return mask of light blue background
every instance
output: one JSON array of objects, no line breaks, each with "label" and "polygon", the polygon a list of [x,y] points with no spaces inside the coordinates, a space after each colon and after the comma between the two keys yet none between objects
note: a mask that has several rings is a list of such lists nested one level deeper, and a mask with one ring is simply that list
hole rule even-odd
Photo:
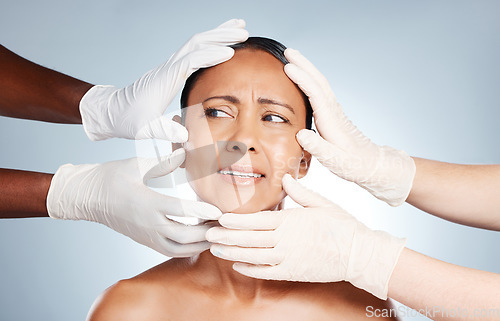
[{"label": "light blue background", "polygon": [[[0,37],[2,44],[30,60],[95,84],[127,85],[148,70],[163,62],[193,34],[210,29],[232,17],[245,18],[250,34],[271,37],[301,51],[327,76],[348,117],[374,142],[403,149],[412,155],[445,161],[465,163],[500,163],[498,143],[500,64],[500,1],[209,1],[57,1],[0,0]],[[119,279],[130,277],[164,260],[161,256],[98,224],[83,222],[55,221],[48,219],[3,220],[0,224],[0,320],[83,320],[96,295]],[[394,209],[369,197],[367,193],[337,179],[316,167],[305,183],[341,204],[371,225],[408,238],[408,246],[425,254],[456,264],[500,273],[500,260],[498,255],[499,233],[460,226],[429,216],[407,205]],[[117,139],[95,143],[89,142],[80,126],[47,124],[38,122],[0,118],[0,167],[52,172],[65,163],[95,163],[135,156],[135,143]]]}]

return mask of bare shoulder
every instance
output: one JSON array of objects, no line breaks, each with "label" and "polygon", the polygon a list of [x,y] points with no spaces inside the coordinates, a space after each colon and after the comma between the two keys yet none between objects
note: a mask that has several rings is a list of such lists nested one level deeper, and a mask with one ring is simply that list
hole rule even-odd
[{"label": "bare shoulder", "polygon": [[111,321],[118,320],[122,321],[135,320],[155,320],[165,317],[165,311],[168,311],[168,305],[169,299],[177,290],[181,278],[177,277],[177,266],[181,260],[173,260],[165,262],[130,279],[122,280],[116,283],[104,291],[95,301],[88,314],[87,321]]},{"label": "bare shoulder", "polygon": [[313,283],[304,285],[300,284],[300,290],[296,292],[300,295],[301,302],[308,302],[316,308],[313,309],[319,313],[318,320],[331,320],[333,315],[336,320],[340,315],[343,320],[353,320],[368,319],[370,310],[385,311],[387,314],[379,314],[377,320],[397,320],[393,305],[390,300],[385,301],[381,300],[366,292],[353,286],[346,282],[337,282],[335,283]]}]

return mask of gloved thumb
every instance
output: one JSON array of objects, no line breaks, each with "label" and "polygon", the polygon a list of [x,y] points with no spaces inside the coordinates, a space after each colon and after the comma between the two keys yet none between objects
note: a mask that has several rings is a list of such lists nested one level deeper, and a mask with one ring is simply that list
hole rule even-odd
[{"label": "gloved thumb", "polygon": [[243,275],[254,278],[263,279],[272,279],[276,277],[272,272],[275,270],[276,266],[260,265],[255,265],[241,262],[237,262],[233,264],[233,269]]},{"label": "gloved thumb", "polygon": [[165,116],[161,116],[149,122],[137,133],[135,139],[158,139],[167,140],[172,142],[181,143],[186,142],[188,138],[188,133],[186,128],[180,124],[172,120]]},{"label": "gloved thumb", "polygon": [[151,179],[160,177],[169,174],[177,168],[184,162],[185,158],[185,150],[181,148],[176,150],[168,156],[163,156],[160,160],[156,159],[147,159],[149,168],[146,168],[144,176],[144,181]]},{"label": "gloved thumb", "polygon": [[305,207],[312,207],[331,206],[331,202],[325,198],[318,194],[308,189],[292,178],[291,174],[285,174],[282,179],[282,183],[284,191],[297,203]]},{"label": "gloved thumb", "polygon": [[296,135],[297,140],[301,146],[315,157],[322,163],[327,161],[331,162],[338,154],[342,153],[342,151],[334,145],[323,138],[312,130],[303,129],[299,131]]}]

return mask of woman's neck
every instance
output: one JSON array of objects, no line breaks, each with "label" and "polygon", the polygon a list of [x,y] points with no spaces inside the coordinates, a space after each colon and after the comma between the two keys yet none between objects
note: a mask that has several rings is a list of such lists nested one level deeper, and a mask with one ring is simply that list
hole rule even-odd
[{"label": "woman's neck", "polygon": [[283,292],[283,284],[277,286],[280,281],[269,281],[252,278],[243,275],[233,270],[232,266],[234,262],[223,260],[212,255],[209,251],[205,251],[198,256],[195,260],[193,267],[198,273],[198,275],[202,278],[202,282],[207,284],[210,288],[222,294],[227,294],[230,299],[234,299],[241,302],[252,303],[257,301],[270,291],[274,291],[279,289],[279,292]]},{"label": "woman's neck", "polygon": [[[254,302],[263,297],[261,296],[271,293],[275,298],[287,292],[292,283],[288,282],[264,280],[247,277],[235,271],[232,267],[234,262],[221,259],[213,256],[211,252],[208,250],[192,258],[192,266],[199,282],[221,293],[225,294],[239,301]],[[281,200],[273,209],[268,209],[275,211],[283,209],[285,200]],[[217,221],[214,221],[215,225],[219,225]],[[238,211],[234,211],[236,214]]]}]

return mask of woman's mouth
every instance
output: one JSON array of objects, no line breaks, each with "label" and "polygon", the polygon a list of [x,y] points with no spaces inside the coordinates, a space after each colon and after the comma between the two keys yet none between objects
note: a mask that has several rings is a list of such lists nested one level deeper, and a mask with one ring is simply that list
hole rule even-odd
[{"label": "woman's mouth", "polygon": [[255,177],[253,178],[263,177],[263,175],[262,174],[252,173],[248,173],[236,171],[226,170],[220,170],[219,173],[223,175],[229,175],[241,177],[246,178]]},{"label": "woman's mouth", "polygon": [[222,179],[227,182],[233,184],[246,186],[248,185],[252,185],[259,182],[266,176],[258,170],[250,166],[234,165],[234,164],[228,168],[223,169],[218,171],[217,173],[220,174]]}]

